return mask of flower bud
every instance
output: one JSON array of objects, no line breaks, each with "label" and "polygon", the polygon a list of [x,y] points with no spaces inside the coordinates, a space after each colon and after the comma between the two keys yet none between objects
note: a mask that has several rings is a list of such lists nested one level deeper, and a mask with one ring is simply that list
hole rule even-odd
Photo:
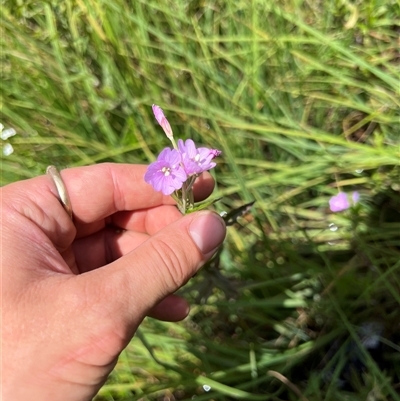
[{"label": "flower bud", "polygon": [[164,114],[162,109],[158,106],[154,104],[153,103],[152,108],[155,117],[157,121],[163,129],[167,137],[168,137],[171,141],[173,137],[173,133],[170,125]]}]

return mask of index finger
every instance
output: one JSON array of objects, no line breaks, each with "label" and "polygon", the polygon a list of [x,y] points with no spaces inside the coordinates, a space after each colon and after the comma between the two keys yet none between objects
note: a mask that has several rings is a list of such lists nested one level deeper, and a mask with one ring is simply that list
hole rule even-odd
[{"label": "index finger", "polygon": [[[63,170],[61,174],[70,197],[74,218],[85,223],[101,220],[119,211],[130,211],[151,208],[162,205],[172,205],[176,203],[171,197],[155,191],[152,187],[143,180],[147,167],[146,165],[104,163],[92,166],[67,169]],[[207,174],[199,178],[194,188],[196,199],[204,199],[210,195],[214,187],[214,182],[211,175]]]},{"label": "index finger", "polygon": [[84,167],[70,168],[61,171],[61,175],[69,195],[75,220],[87,223],[100,220],[109,216],[119,211],[149,208],[165,204],[175,204],[172,198],[156,191],[148,184],[143,179],[147,166],[143,165],[121,164],[105,163]]}]

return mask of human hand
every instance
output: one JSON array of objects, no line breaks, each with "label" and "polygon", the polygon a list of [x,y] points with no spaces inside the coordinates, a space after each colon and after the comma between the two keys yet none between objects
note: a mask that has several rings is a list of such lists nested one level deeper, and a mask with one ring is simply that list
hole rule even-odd
[{"label": "human hand", "polygon": [[[132,165],[101,164],[93,166],[62,170],[61,174],[71,200],[74,217],[73,223],[59,201],[54,182],[47,175],[1,187],[2,267],[2,339],[3,401],[35,400],[70,401],[91,400],[100,388],[115,365],[119,354],[129,342],[146,314],[159,319],[174,321],[183,319],[189,313],[186,301],[172,294],[192,277],[205,261],[211,257],[225,237],[225,225],[219,216],[211,212],[198,212],[182,217],[170,198],[154,191],[143,179],[146,166]],[[196,183],[195,194],[198,200],[206,198],[212,191],[214,184],[210,174],[203,174]]]}]

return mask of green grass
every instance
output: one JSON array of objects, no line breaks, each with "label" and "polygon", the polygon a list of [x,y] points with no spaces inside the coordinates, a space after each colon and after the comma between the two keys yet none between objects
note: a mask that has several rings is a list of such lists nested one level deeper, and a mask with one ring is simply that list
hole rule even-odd
[{"label": "green grass", "polygon": [[[345,0],[328,2],[287,0],[277,2],[257,0],[217,1],[120,0],[2,1],[1,6],[2,124],[17,129],[17,135],[9,139],[15,153],[1,159],[1,184],[42,174],[48,164],[67,167],[110,161],[136,163],[151,162],[167,143],[150,110],[153,102],[163,107],[177,137],[188,138],[224,151],[215,171],[217,186],[215,194],[224,198],[216,207],[220,212],[256,199],[252,212],[230,229],[217,267],[214,261],[181,291],[194,303],[190,317],[178,325],[146,320],[98,396],[98,400],[204,400],[400,400],[399,368],[400,272],[400,105],[397,2],[372,0],[352,3]],[[339,191],[359,191],[362,200],[352,211],[331,214],[327,200]],[[381,327],[379,352],[366,350],[360,330],[371,322]]]}]

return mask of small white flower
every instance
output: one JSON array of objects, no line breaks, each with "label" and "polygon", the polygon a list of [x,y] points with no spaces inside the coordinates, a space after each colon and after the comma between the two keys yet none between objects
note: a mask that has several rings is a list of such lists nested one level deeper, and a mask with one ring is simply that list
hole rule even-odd
[{"label": "small white flower", "polygon": [[[13,136],[17,133],[15,129],[13,128],[9,128],[4,130],[4,126],[1,122],[0,125],[0,139],[5,140]],[[8,156],[12,154],[14,150],[11,144],[9,143],[5,143],[2,148],[2,149],[4,156]]]},{"label": "small white flower", "polygon": [[3,130],[3,128],[2,126],[0,136],[2,140],[6,140],[11,137],[15,135],[16,135],[16,130],[14,128],[10,128]]},{"label": "small white flower", "polygon": [[11,144],[9,143],[5,143],[7,144],[4,144],[3,148],[3,152],[4,156],[8,156],[12,154],[14,150]]}]

